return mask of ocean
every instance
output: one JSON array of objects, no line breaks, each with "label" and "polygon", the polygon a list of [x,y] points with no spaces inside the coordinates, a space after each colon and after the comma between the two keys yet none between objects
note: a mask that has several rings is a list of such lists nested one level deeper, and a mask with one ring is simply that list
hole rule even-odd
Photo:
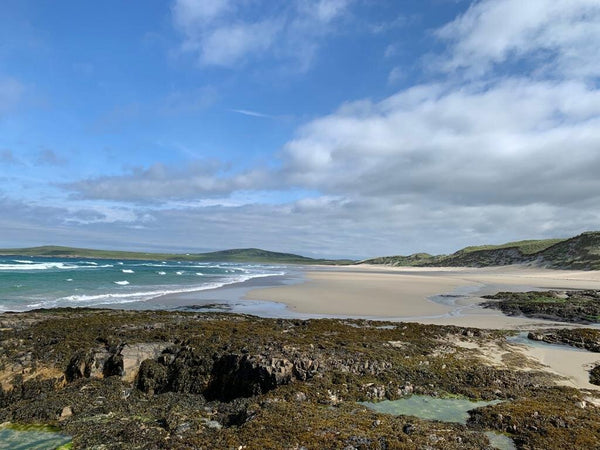
[{"label": "ocean", "polygon": [[12,257],[0,257],[0,311],[21,311],[40,308],[67,307],[119,306],[126,308],[130,305],[143,303],[164,296],[205,291],[258,278],[284,276],[287,271],[286,266],[254,264],[160,261],[30,257]]}]

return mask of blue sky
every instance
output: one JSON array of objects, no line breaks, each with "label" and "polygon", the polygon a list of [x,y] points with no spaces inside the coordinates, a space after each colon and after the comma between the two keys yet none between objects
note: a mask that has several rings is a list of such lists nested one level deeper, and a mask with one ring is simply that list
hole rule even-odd
[{"label": "blue sky", "polygon": [[105,2],[6,0],[0,16],[0,247],[51,244],[153,250],[206,250],[239,247],[260,247],[309,255],[361,257],[422,251],[451,252],[465,245],[528,238],[567,236],[600,227],[600,106],[599,79],[600,5],[595,0],[428,0],[424,1],[312,0],[272,1],[262,0],[193,0]]}]

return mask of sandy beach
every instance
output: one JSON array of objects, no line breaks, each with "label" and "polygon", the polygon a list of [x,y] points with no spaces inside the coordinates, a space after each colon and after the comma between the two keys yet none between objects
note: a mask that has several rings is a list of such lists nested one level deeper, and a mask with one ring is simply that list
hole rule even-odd
[{"label": "sandy beach", "polygon": [[391,268],[364,265],[330,269],[306,269],[304,283],[250,290],[244,299],[280,302],[286,304],[291,310],[301,313],[337,316],[384,318],[390,320],[417,321],[422,323],[449,324],[487,328],[501,328],[512,329],[543,325],[549,326],[552,322],[523,318],[508,317],[497,311],[476,306],[484,300],[480,296],[501,291],[522,291],[540,289],[600,289],[600,271],[566,271],[512,266],[488,268]]},{"label": "sandy beach", "polygon": [[[504,291],[522,291],[540,289],[600,289],[600,271],[562,271],[514,266],[477,269],[471,268],[388,268],[376,266],[360,266],[332,270],[310,269],[305,272],[305,283],[252,290],[246,294],[245,299],[282,302],[293,312],[330,316],[361,317],[445,325],[453,325],[492,329],[525,330],[529,329],[572,326],[576,325],[519,317],[509,317],[496,310],[482,308],[477,305],[484,300],[479,296]],[[588,382],[588,371],[600,358],[597,353],[572,351],[568,348],[531,348],[520,344],[520,351],[547,370],[564,378],[562,384],[589,389],[599,389]],[[501,351],[487,354],[491,362],[501,356]]]}]

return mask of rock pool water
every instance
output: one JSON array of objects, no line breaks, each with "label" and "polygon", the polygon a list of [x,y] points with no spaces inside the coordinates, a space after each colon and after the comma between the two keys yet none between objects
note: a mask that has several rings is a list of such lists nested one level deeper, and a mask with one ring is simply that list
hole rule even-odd
[{"label": "rock pool water", "polygon": [[442,398],[420,395],[411,395],[413,396],[392,401],[383,401],[374,403],[370,402],[362,402],[363,405],[378,412],[396,415],[410,415],[429,420],[435,420],[465,424],[469,416],[468,411],[477,408],[489,405],[493,405],[501,402],[500,400],[488,401],[474,401],[464,398]]},{"label": "rock pool water", "polygon": [[30,450],[34,449],[39,450],[47,450],[56,449],[71,442],[71,437],[60,434],[56,432],[49,431],[43,428],[29,428],[19,429],[8,426],[4,426],[0,428],[0,449],[23,450]]},{"label": "rock pool water", "polygon": [[491,445],[495,448],[499,450],[516,450],[517,448],[513,440],[509,437],[503,434],[496,432],[488,431],[484,433],[488,438]]},{"label": "rock pool water", "polygon": [[[501,400],[487,401],[474,401],[464,398],[442,398],[420,395],[413,395],[410,397],[392,401],[370,402],[361,402],[361,404],[377,412],[395,415],[408,415],[430,420],[434,420],[466,424],[469,417],[468,411],[480,407],[497,404],[502,402]],[[511,450],[516,449],[513,441],[507,436],[490,431],[485,433],[493,447],[502,450]]]}]

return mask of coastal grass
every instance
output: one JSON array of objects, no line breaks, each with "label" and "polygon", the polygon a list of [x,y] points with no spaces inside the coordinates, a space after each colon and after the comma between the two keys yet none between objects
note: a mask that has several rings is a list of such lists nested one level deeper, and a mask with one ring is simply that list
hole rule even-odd
[{"label": "coastal grass", "polygon": [[511,248],[515,248],[521,251],[522,254],[527,255],[531,255],[543,251],[552,246],[561,242],[565,241],[565,239],[546,239],[542,240],[527,240],[511,242],[498,245],[491,245],[469,246],[464,248],[456,253],[470,253],[485,250],[494,250]]}]

